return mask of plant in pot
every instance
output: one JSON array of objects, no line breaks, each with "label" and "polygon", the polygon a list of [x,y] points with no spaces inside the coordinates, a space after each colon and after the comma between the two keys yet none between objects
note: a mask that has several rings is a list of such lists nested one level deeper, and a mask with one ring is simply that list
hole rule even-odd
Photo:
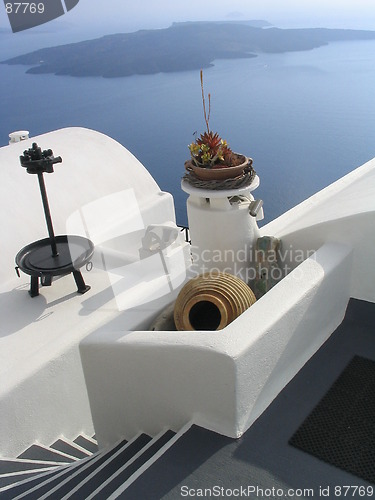
[{"label": "plant in pot", "polygon": [[225,140],[222,139],[217,132],[214,133],[210,128],[209,123],[211,111],[211,95],[208,93],[208,112],[207,112],[203,81],[203,72],[201,69],[200,74],[202,97],[204,118],[207,130],[188,146],[190,151],[191,159],[185,162],[185,167],[188,172],[193,172],[195,176],[202,180],[222,180],[234,178],[241,176],[247,166],[251,166],[252,160],[243,155],[233,152]]}]

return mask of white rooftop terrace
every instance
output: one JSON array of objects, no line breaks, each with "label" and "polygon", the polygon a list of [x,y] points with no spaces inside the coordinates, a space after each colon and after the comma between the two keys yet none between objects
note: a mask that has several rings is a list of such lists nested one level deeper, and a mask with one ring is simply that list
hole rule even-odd
[{"label": "white rooftop terrace", "polygon": [[[141,163],[128,151],[114,140],[95,131],[79,128],[67,128],[15,143],[0,149],[1,178],[0,197],[3,208],[0,212],[0,230],[3,235],[0,272],[0,406],[3,417],[0,435],[0,455],[16,454],[41,434],[47,443],[57,432],[72,436],[78,431],[93,432],[91,416],[78,349],[79,340],[102,328],[120,330],[147,328],[159,310],[172,300],[186,277],[185,261],[187,244],[175,225],[175,215],[172,195],[162,191]],[[40,287],[40,296],[31,298],[28,293],[31,278],[23,272],[18,279],[15,270],[15,256],[20,249],[31,242],[48,237],[41,199],[36,175],[29,175],[19,162],[19,156],[35,142],[43,149],[52,149],[55,156],[60,155],[64,162],[54,166],[54,173],[44,175],[55,234],[76,234],[90,238],[96,246],[90,273],[82,267],[83,278],[91,288],[86,294],[79,295],[72,275],[54,278],[51,286]],[[149,251],[153,235],[163,235],[169,238],[167,250]]]},{"label": "white rooftop terrace", "polygon": [[[284,248],[316,252],[239,318],[220,332],[148,332],[148,326],[157,313],[175,298],[188,273],[187,247],[177,235],[172,195],[163,192],[136,158],[116,141],[96,132],[79,128],[68,128],[0,148],[0,163],[2,167],[0,229],[7,239],[1,250],[0,409],[3,416],[0,432],[0,455],[16,455],[37,438],[47,444],[61,434],[70,437],[82,431],[92,432],[94,423],[99,442],[104,445],[135,434],[139,429],[153,434],[166,425],[176,429],[191,419],[221,433],[237,438],[255,420],[290,379],[329,336],[341,321],[350,297],[375,302],[374,230],[375,192],[375,159],[366,164],[262,228],[261,234],[282,238]],[[26,174],[17,157],[34,142],[63,157],[63,165],[56,165],[54,174],[45,176],[55,234],[73,233],[91,237],[97,248],[90,273],[83,269],[84,278],[92,289],[85,295],[76,294],[73,276],[65,276],[54,281],[51,287],[42,287],[39,297],[29,298],[29,277],[23,274],[18,278],[14,271],[14,257],[22,247],[47,235],[36,177]],[[146,236],[148,229],[165,242],[165,247],[151,251]]]}]

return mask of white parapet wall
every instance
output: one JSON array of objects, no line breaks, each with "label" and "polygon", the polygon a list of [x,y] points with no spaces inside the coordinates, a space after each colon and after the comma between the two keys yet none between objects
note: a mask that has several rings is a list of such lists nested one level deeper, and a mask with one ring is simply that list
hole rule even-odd
[{"label": "white parapet wall", "polygon": [[231,437],[239,437],[264,410],[310,357],[327,339],[343,319],[350,294],[351,266],[352,250],[345,245],[327,244],[310,257],[247,311],[224,329],[216,332],[112,332],[88,337],[81,343],[81,353],[96,434],[102,446],[114,443],[122,437],[129,438],[141,430],[153,434],[167,425],[176,430],[192,418],[201,425]]},{"label": "white parapet wall", "polygon": [[353,247],[353,267],[351,289],[351,297],[366,301],[375,302],[375,269],[374,260],[375,238],[375,158],[374,158],[293,208],[265,226],[261,230],[262,235],[270,234],[281,239],[285,254],[292,255],[300,251],[305,254],[319,247],[326,242],[339,242]]},{"label": "white parapet wall", "polygon": [[[375,213],[375,160],[372,160],[261,229],[261,234],[281,237],[284,250],[290,249],[290,273],[247,311],[224,329],[216,332],[187,332],[105,331],[94,333],[81,343],[81,354],[96,434],[102,447],[122,437],[131,437],[140,430],[154,434],[167,425],[176,430],[192,418],[201,425],[230,437],[238,437],[256,420],[282,389],[342,322],[350,296],[375,302],[375,266],[372,265],[375,245],[374,217]],[[294,258],[296,251],[306,257],[302,262]]]}]

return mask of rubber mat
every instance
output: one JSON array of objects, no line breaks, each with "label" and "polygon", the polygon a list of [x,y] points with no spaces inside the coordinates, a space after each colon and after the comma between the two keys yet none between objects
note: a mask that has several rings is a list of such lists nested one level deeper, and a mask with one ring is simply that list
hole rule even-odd
[{"label": "rubber mat", "polygon": [[353,474],[372,483],[375,483],[375,361],[355,356],[326,394],[288,442],[293,446],[345,471]]}]

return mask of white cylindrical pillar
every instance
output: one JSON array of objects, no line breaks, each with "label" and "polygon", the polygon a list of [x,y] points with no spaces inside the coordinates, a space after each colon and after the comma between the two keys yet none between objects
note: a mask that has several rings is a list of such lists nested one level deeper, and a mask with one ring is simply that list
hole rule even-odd
[{"label": "white cylindrical pillar", "polygon": [[259,186],[259,179],[257,175],[251,185],[245,188],[229,190],[213,190],[203,189],[191,186],[186,180],[182,180],[182,188],[189,196],[187,203],[187,212],[192,246],[193,270],[199,273],[213,271],[221,271],[235,275],[246,281],[254,278],[253,255],[256,241],[259,236],[259,230],[256,219],[249,212],[250,203],[255,200],[251,193]]}]

